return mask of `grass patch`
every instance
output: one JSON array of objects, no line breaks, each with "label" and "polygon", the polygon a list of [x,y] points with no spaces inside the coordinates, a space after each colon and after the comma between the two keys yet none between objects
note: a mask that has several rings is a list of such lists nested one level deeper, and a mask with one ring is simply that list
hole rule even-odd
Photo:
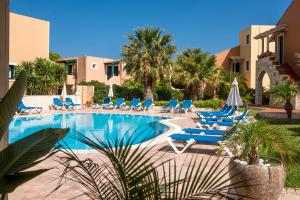
[{"label": "grass patch", "polygon": [[[287,134],[288,137],[290,137],[289,141],[291,145],[295,152],[295,159],[296,163],[292,165],[287,165],[286,168],[286,179],[285,186],[288,187],[296,188],[300,188],[300,119],[295,119],[290,122],[286,119],[279,119],[261,118],[263,119],[271,126],[275,128],[279,126],[283,131],[281,134]],[[274,154],[268,156],[273,157],[274,157]]]}]

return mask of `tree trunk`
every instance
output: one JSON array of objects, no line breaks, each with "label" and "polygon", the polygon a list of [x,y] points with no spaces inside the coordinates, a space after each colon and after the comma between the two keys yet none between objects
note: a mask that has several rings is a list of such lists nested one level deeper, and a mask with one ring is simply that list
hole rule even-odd
[{"label": "tree trunk", "polygon": [[292,120],[292,116],[293,106],[290,101],[290,99],[286,99],[286,102],[284,107],[286,111],[289,122],[290,121]]},{"label": "tree trunk", "polygon": [[258,149],[256,148],[253,149],[252,148],[248,155],[249,161],[248,165],[249,164],[250,165],[254,165],[259,164],[259,159],[260,159],[258,151]]},{"label": "tree trunk", "polygon": [[204,98],[205,86],[206,86],[204,81],[200,81],[198,85],[198,98],[202,100]]},{"label": "tree trunk", "polygon": [[144,99],[151,98],[153,99],[153,81],[152,77],[148,77],[146,81],[145,80],[144,91]]}]

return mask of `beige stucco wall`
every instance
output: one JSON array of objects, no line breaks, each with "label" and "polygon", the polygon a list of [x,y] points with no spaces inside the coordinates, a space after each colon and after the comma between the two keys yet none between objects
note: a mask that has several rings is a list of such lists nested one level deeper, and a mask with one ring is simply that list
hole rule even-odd
[{"label": "beige stucco wall", "polygon": [[[240,65],[241,69],[241,73],[245,78],[247,81],[247,86],[251,88],[255,88],[256,86],[256,66],[257,56],[261,53],[262,49],[262,44],[261,40],[258,40],[254,39],[255,36],[270,29],[275,27],[276,26],[262,25],[251,25],[251,26],[245,29],[240,32],[240,57],[244,59],[243,60]],[[268,76],[265,76],[263,80],[263,86],[269,89],[270,81],[268,77]],[[271,43],[269,48],[271,52],[275,50],[275,45]],[[249,33],[250,38],[250,42],[248,45],[246,42],[246,38]],[[246,62],[249,61],[249,71],[246,70]]]},{"label": "beige stucco wall", "polygon": [[[113,61],[113,59],[107,58],[101,58],[89,56],[84,56],[86,57],[80,57],[80,59],[85,59],[85,62],[83,68],[85,68],[85,80],[88,82],[93,80],[97,80],[97,81],[106,83],[105,68],[105,63]],[[93,64],[97,64],[97,69],[92,69],[92,66]],[[81,67],[80,65],[79,68]]]},{"label": "beige stucco wall", "polygon": [[217,67],[219,67],[229,71],[231,68],[231,62],[230,57],[233,56],[240,56],[240,47],[238,46],[216,53],[215,55],[216,59],[216,63]]},{"label": "beige stucco wall", "polygon": [[[106,76],[105,65],[110,62],[114,62],[118,60],[108,58],[104,58],[89,56],[79,56],[81,57],[76,57],[66,58],[60,59],[59,62],[64,62],[70,60],[76,60],[76,61],[73,65],[75,71],[77,68],[77,83],[79,83],[83,81],[88,82],[95,80],[101,82],[105,83],[107,85],[112,84],[121,85],[123,80],[128,77],[125,71],[124,70],[125,63],[124,62],[120,62],[119,67],[119,75],[115,76],[108,80]],[[75,82],[75,77],[71,75],[68,75],[67,80],[67,85],[72,86]],[[97,68],[95,69],[92,68],[93,64],[97,64]]]},{"label": "beige stucco wall", "polygon": [[49,56],[49,43],[50,25],[48,21],[46,21],[17,14],[13,13],[10,13],[10,38],[9,42],[10,48],[9,54],[10,53],[9,59],[11,64],[17,64],[23,61],[29,61],[33,60],[37,57],[48,58]]},{"label": "beige stucco wall", "polygon": [[288,25],[288,29],[284,34],[284,62],[289,64],[289,65],[298,76],[300,76],[300,63],[298,58],[297,60],[296,55],[300,53],[300,21],[299,23],[300,17],[300,0],[293,0],[293,1],[289,7],[279,21],[277,25],[287,24]]},{"label": "beige stucco wall", "polygon": [[[276,26],[260,25],[252,25],[241,31],[239,35],[239,46],[224,50],[215,54],[216,58],[216,64],[217,66],[229,71],[231,68],[232,61],[230,59],[231,56],[237,56],[241,58],[240,65],[240,72],[245,79],[248,87],[251,88],[255,88],[256,65],[257,57],[261,52],[261,40],[255,40],[254,37],[260,33],[261,33],[266,31]],[[270,81],[268,77],[266,76],[263,81],[263,85],[267,88],[269,87]],[[273,51],[275,50],[275,44],[270,44],[270,50]],[[250,39],[249,45],[246,42],[246,38],[249,33]],[[246,70],[246,62],[249,61],[249,71]]]}]

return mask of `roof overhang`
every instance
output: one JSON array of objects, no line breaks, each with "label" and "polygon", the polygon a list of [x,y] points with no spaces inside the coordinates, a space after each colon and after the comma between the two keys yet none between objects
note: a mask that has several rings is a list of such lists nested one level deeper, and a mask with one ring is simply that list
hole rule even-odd
[{"label": "roof overhang", "polygon": [[245,59],[239,56],[230,56],[230,60],[231,60],[235,62],[243,62]]},{"label": "roof overhang", "polygon": [[261,33],[254,37],[254,39],[259,39],[263,38],[268,37],[271,35],[278,35],[278,34],[283,32],[287,30],[288,29],[288,25],[287,24],[283,24],[283,25],[276,26],[276,27],[262,33]]}]

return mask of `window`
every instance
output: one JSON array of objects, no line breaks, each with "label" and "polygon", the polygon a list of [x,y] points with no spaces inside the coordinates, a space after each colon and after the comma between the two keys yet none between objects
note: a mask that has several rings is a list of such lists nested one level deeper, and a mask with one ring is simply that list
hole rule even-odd
[{"label": "window", "polygon": [[13,65],[9,65],[9,79],[15,79],[15,66]]},{"label": "window", "polygon": [[250,42],[250,35],[248,33],[246,36],[246,44],[249,44]]},{"label": "window", "polygon": [[232,72],[235,73],[239,73],[240,71],[240,63],[232,63]]},{"label": "window", "polygon": [[279,64],[283,64],[284,62],[284,37],[285,36],[281,35],[279,36],[278,37],[278,44],[277,46],[278,50],[277,48],[278,54],[278,58]]},{"label": "window", "polygon": [[118,76],[119,74],[119,69],[118,65],[112,66],[110,65],[106,67],[106,71],[107,79],[108,80],[114,76]]},{"label": "window", "polygon": [[119,72],[118,66],[114,66],[114,76],[118,76]]},{"label": "window", "polygon": [[67,64],[67,71],[68,75],[73,75],[73,65],[71,64]]},{"label": "window", "polygon": [[246,71],[249,71],[250,67],[250,62],[248,61],[246,61]]},{"label": "window", "polygon": [[92,69],[95,70],[99,69],[98,68],[98,67],[97,63],[93,63],[92,65]]}]

